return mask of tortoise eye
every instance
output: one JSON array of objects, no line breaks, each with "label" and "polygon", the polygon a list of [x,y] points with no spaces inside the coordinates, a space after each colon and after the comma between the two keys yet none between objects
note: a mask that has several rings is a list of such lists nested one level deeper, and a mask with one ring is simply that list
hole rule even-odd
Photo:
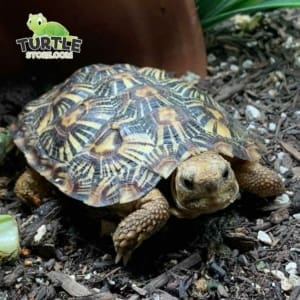
[{"label": "tortoise eye", "polygon": [[185,188],[189,190],[192,190],[193,188],[193,180],[191,179],[183,179],[182,183]]},{"label": "tortoise eye", "polygon": [[229,175],[229,170],[227,166],[223,171],[222,173],[222,177],[225,179],[227,179]]}]

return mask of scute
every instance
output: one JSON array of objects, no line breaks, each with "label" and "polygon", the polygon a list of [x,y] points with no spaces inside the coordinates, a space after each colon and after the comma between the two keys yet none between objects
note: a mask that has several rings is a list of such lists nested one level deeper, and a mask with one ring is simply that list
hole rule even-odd
[{"label": "scute", "polygon": [[229,157],[245,160],[255,160],[259,156],[256,145],[231,121],[215,101],[200,91],[194,83],[171,77],[166,72],[153,68],[139,68],[129,65],[117,65],[109,66],[98,64],[85,67],[77,71],[64,82],[35,100],[27,104],[17,123],[10,128],[16,144],[24,153],[30,165],[66,194],[91,206],[100,207],[133,201],[146,194],[163,178],[169,177],[179,163],[194,154],[210,149],[214,149]]}]

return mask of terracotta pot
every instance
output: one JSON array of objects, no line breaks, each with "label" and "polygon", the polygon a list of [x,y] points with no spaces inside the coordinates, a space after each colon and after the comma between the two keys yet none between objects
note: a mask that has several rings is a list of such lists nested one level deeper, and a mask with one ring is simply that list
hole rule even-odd
[{"label": "terracotta pot", "polygon": [[[59,72],[62,76],[84,65],[98,62],[109,63],[126,62],[142,66],[152,66],[161,68],[181,74],[188,70],[194,71],[202,76],[206,76],[206,56],[202,33],[195,7],[194,0],[104,0],[100,1],[92,0],[36,1],[28,0],[5,2],[5,9],[0,9],[0,40],[1,44],[0,61],[1,67],[0,71],[1,75],[14,74],[23,70],[36,68],[44,72]],[[15,42],[16,38],[31,37],[32,33],[26,26],[29,13],[35,14],[41,12],[50,21],[56,21],[64,25],[69,31],[71,35],[77,36],[83,40],[81,53],[75,54],[73,61],[63,60],[27,60]]]}]

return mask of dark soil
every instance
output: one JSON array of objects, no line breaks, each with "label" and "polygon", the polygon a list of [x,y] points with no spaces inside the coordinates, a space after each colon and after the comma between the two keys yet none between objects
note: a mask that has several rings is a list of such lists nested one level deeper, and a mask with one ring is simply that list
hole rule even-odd
[{"label": "dark soil", "polygon": [[[0,176],[9,177],[9,183],[1,188],[0,213],[9,213],[15,216],[19,225],[22,250],[18,261],[3,263],[0,268],[0,299],[154,299],[291,299],[300,299],[300,167],[300,23],[299,10],[283,10],[264,14],[249,25],[237,30],[232,19],[208,34],[209,70],[210,76],[199,83],[200,87],[216,97],[229,113],[257,135],[267,149],[262,162],[279,172],[285,181],[287,192],[278,200],[260,199],[244,194],[240,200],[224,211],[192,221],[171,219],[162,231],[146,242],[138,249],[127,267],[115,264],[113,246],[110,237],[99,237],[99,226],[79,204],[71,200],[61,201],[62,195],[57,193],[45,200],[39,208],[31,208],[19,201],[13,191],[14,182],[26,164],[21,155],[14,151],[10,153],[1,168]],[[50,77],[36,78],[34,74],[27,74],[19,79],[2,81],[0,88],[0,125],[4,126],[12,122],[25,104],[51,87],[59,79]],[[46,232],[38,242],[35,237],[42,227]],[[271,240],[263,242],[258,236],[260,230]]]}]

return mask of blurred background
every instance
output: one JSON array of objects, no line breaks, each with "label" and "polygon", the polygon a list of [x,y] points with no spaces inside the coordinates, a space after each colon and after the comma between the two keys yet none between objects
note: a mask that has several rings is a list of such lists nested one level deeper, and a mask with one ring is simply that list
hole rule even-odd
[{"label": "blurred background", "polygon": [[[30,0],[26,1],[2,1],[0,5],[1,16],[0,21],[0,43],[1,47],[0,56],[0,76],[7,78],[28,71],[38,74],[53,72],[63,78],[81,66],[93,63],[113,63],[126,62],[141,66],[152,66],[161,68],[180,74],[190,70],[202,75],[206,75],[205,49],[199,19],[195,7],[194,0],[132,0],[128,1],[118,0],[104,0],[100,1],[92,0],[37,1]],[[33,32],[28,29],[26,25],[29,13],[36,14],[41,12],[50,21],[56,21],[65,26],[71,34],[83,40],[80,54],[74,54],[73,60],[27,60],[15,40],[24,37],[32,37]]]}]

